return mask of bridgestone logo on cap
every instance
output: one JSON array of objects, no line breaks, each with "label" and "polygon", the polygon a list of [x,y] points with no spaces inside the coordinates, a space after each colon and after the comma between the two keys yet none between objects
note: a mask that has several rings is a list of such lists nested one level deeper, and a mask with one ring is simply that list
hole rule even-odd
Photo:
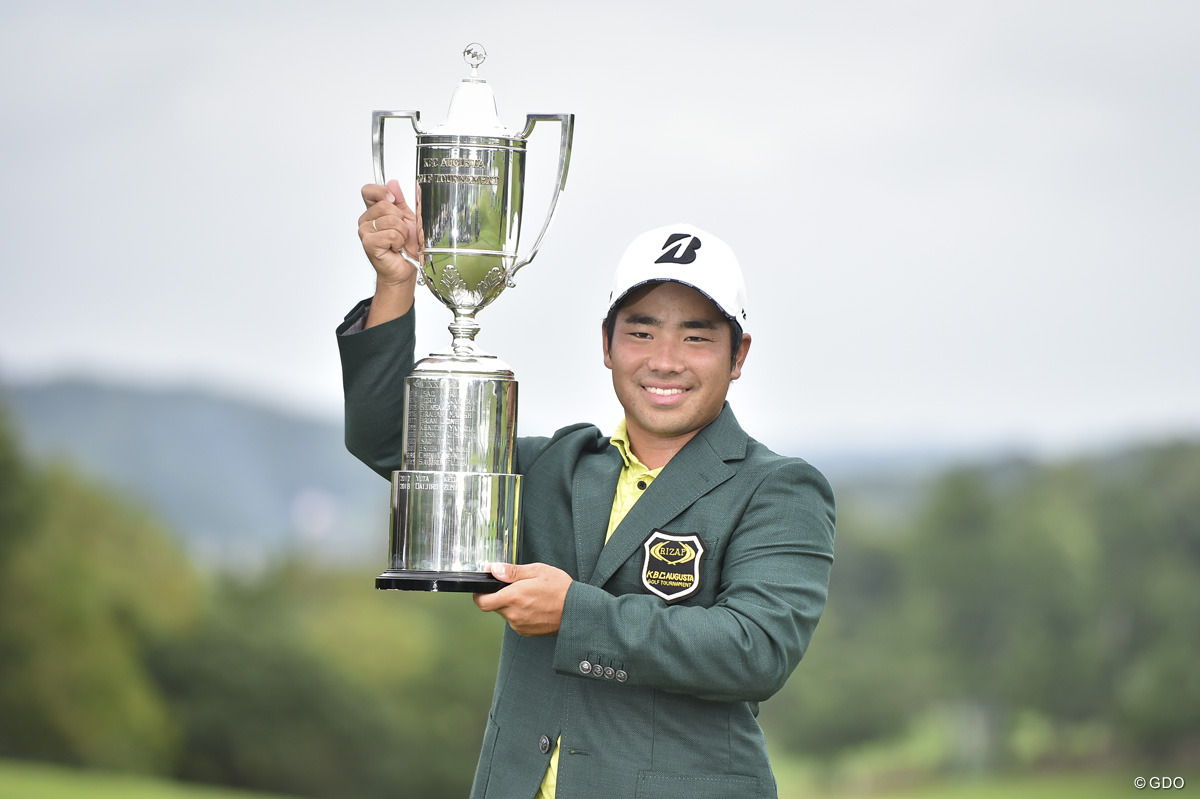
[{"label": "bridgestone logo on cap", "polygon": [[[700,238],[688,234],[676,233],[670,235],[663,246],[663,253],[654,263],[674,263],[684,265],[692,263],[696,260],[696,251],[702,246]],[[689,239],[685,247],[683,243],[684,239]]]}]

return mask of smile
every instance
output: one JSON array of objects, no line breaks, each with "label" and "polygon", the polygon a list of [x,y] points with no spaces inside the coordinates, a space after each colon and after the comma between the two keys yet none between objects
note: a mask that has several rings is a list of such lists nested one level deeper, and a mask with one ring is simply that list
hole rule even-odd
[{"label": "smile", "polygon": [[670,396],[684,393],[686,389],[672,388],[660,388],[648,386],[645,389],[650,393],[663,396]]}]

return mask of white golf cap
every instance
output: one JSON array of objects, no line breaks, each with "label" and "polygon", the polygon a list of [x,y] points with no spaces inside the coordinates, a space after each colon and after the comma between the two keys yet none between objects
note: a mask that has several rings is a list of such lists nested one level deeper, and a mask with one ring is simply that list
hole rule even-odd
[{"label": "white golf cap", "polygon": [[676,224],[654,229],[640,235],[626,249],[617,266],[609,299],[609,313],[631,291],[650,282],[673,281],[693,288],[705,295],[731,320],[737,322],[744,332],[748,332],[745,282],[740,265],[731,248],[716,236],[688,224]]}]

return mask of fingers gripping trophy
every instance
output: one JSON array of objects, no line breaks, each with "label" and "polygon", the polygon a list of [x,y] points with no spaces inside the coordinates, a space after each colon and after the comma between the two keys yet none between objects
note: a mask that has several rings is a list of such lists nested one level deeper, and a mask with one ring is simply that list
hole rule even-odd
[{"label": "fingers gripping trophy", "polygon": [[[520,516],[521,477],[513,473],[517,411],[517,383],[509,365],[476,347],[477,313],[513,285],[516,272],[533,260],[548,229],[567,176],[574,124],[573,114],[530,114],[521,133],[510,132],[499,121],[494,93],[477,72],[487,53],[475,42],[462,51],[471,72],[455,90],[445,123],[422,131],[419,111],[374,111],[372,142],[376,183],[386,184],[383,138],[385,120],[408,118],[416,133],[417,224],[423,247],[417,258],[403,255],[417,270],[417,279],[454,313],[451,350],[420,359],[405,384],[401,469],[392,473],[390,567],[375,580],[378,589],[474,592],[496,591],[503,585],[486,571],[491,562],[515,563]],[[537,123],[549,121],[560,124],[559,155],[555,183],[543,225],[527,255],[518,255],[524,188],[526,142]]]}]

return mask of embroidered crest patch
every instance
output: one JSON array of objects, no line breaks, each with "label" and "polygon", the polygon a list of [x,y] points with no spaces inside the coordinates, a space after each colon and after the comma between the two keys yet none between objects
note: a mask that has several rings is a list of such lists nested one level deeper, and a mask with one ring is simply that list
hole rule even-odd
[{"label": "embroidered crest patch", "polygon": [[641,578],[644,586],[652,593],[670,602],[680,600],[694,593],[700,586],[700,564],[704,549],[698,534],[686,535],[676,535],[655,529],[644,543],[644,563]]}]

